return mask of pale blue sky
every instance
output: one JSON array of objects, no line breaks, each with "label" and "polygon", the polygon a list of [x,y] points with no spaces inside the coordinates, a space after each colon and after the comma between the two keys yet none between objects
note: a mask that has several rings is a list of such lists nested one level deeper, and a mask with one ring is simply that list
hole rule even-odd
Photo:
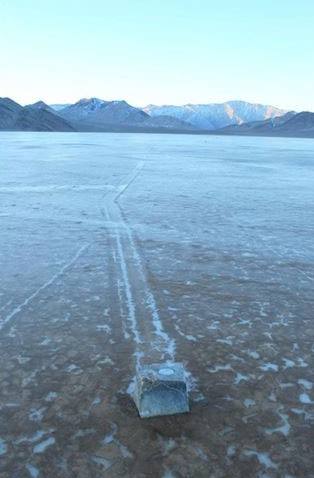
[{"label": "pale blue sky", "polygon": [[134,105],[143,106],[149,103],[166,104],[205,103],[239,99],[270,104],[289,109],[314,111],[314,0],[222,0],[218,1],[204,0],[0,0],[0,96],[8,96],[23,104],[41,99],[49,103],[75,102],[82,97],[96,96],[105,99],[124,99]]}]

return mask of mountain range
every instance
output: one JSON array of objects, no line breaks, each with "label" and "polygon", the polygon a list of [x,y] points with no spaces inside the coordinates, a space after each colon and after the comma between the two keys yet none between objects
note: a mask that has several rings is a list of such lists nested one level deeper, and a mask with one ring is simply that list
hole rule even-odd
[{"label": "mountain range", "polygon": [[192,131],[196,129],[194,126],[171,116],[163,115],[158,118],[153,118],[141,109],[134,107],[123,101],[106,101],[95,98],[89,99],[82,99],[75,103],[57,111],[57,114],[75,126],[78,131],[102,131],[137,130],[152,131],[156,130],[161,132],[164,130],[179,131]]},{"label": "mountain range", "polygon": [[102,132],[110,131],[123,132],[141,132],[207,134],[251,135],[314,137],[314,113],[306,112],[298,113],[260,104],[254,104],[242,101],[233,101],[217,104],[191,104],[180,106],[166,105],[162,106],[150,105],[143,108],[138,108],[130,105],[125,101],[106,101],[98,98],[82,99],[73,104],[60,104],[48,105],[42,101],[23,107],[9,98],[0,98],[0,130],[13,131],[79,131]]}]

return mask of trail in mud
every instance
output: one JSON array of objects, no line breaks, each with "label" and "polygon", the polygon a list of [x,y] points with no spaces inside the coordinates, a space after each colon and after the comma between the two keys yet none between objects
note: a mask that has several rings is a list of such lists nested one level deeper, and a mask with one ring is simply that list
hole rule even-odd
[{"label": "trail in mud", "polygon": [[[142,363],[148,363],[161,361],[174,360],[175,352],[175,342],[166,332],[160,318],[155,300],[148,283],[145,272],[145,268],[130,227],[123,215],[119,199],[126,190],[139,176],[145,165],[145,161],[139,161],[134,169],[115,190],[107,192],[102,199],[101,209],[111,236],[112,259],[114,263],[113,272],[113,281],[117,288],[117,294],[119,301],[119,312],[125,340],[132,338],[134,345],[134,362],[136,367]],[[116,309],[116,304],[112,304],[112,309]]]}]

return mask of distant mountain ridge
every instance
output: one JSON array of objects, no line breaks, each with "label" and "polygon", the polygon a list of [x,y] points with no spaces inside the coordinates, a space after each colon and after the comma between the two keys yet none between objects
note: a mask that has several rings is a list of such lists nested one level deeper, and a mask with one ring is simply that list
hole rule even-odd
[{"label": "distant mountain ridge", "polygon": [[68,105],[57,111],[42,101],[29,105],[23,107],[9,98],[0,98],[0,130],[11,131],[78,131],[101,132],[119,131],[124,132],[158,132],[162,133],[173,132],[192,132],[196,130],[193,126],[171,117],[161,117],[154,119],[138,108],[133,107],[124,101],[106,101],[96,98],[86,99],[82,99],[73,105]]},{"label": "distant mountain ridge", "polygon": [[242,101],[231,101],[226,103],[201,105],[169,106],[157,106],[151,105],[143,109],[132,106],[123,100],[107,101],[97,98],[84,98],[72,105],[68,104],[57,110],[41,101],[23,107],[9,98],[0,98],[0,131],[55,131],[122,132],[184,133],[195,134],[215,134],[281,136],[314,137],[314,113],[308,112],[296,113],[292,111],[288,112],[271,106],[247,103]]},{"label": "distant mountain ridge", "polygon": [[233,124],[241,124],[248,121],[257,121],[283,115],[288,111],[267,105],[255,104],[242,101],[232,101],[218,104],[190,105],[177,106],[167,105],[162,106],[150,105],[142,109],[134,107],[123,101],[107,101],[96,98],[80,100],[74,104],[58,110],[58,114],[68,120],[74,122],[79,129],[86,126],[103,127],[107,125],[116,125],[146,127],[158,127],[175,128],[194,131],[199,130],[212,131]]},{"label": "distant mountain ridge", "polygon": [[150,116],[155,117],[161,115],[168,115],[189,123],[202,130],[215,130],[233,124],[240,124],[251,121],[265,120],[272,117],[284,115],[288,111],[268,105],[254,104],[243,101],[230,101],[223,103],[201,104],[189,104],[181,106],[165,105],[163,106],[149,105],[143,108],[143,111],[147,112]]},{"label": "distant mountain ridge", "polygon": [[283,136],[306,137],[314,138],[314,113],[308,112],[295,113],[293,112],[287,112],[284,116],[272,118],[262,121],[249,122],[239,125],[231,125],[216,131],[216,134],[262,136]]},{"label": "distant mountain ridge", "polygon": [[144,129],[148,130],[153,129],[187,131],[194,131],[195,127],[185,122],[175,118],[162,116],[157,119],[152,118],[140,108],[133,107],[123,100],[107,101],[96,98],[82,99],[74,104],[61,109],[56,113],[68,121],[72,122],[78,130],[84,131],[92,128],[96,131],[105,131],[112,129],[116,131],[119,127],[123,129],[132,128]]}]

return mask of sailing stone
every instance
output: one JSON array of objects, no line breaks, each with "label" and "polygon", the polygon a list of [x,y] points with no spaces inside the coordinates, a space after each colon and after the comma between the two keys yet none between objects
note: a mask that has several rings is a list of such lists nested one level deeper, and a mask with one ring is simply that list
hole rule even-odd
[{"label": "sailing stone", "polygon": [[185,378],[184,368],[181,363],[159,364],[144,365],[138,368],[136,376],[136,383],[134,395],[134,400],[138,409],[140,417],[143,418],[189,412],[189,406],[187,386]]}]

